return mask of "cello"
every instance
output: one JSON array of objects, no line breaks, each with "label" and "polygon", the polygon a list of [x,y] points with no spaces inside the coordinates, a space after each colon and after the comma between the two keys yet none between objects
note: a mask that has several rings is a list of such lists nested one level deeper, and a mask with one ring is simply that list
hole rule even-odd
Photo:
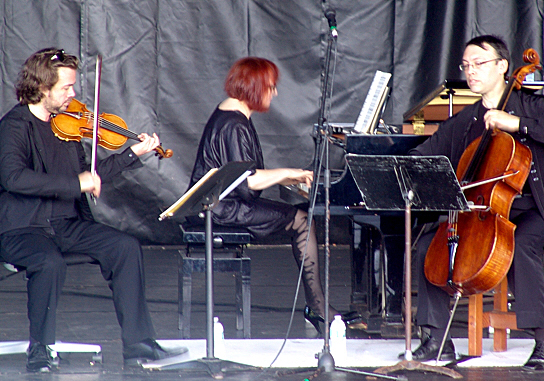
[{"label": "cello", "polygon": [[[459,297],[486,292],[497,286],[507,273],[512,262],[514,249],[514,233],[516,226],[508,220],[511,206],[515,196],[521,193],[529,173],[532,157],[530,149],[516,140],[507,132],[490,128],[468,146],[461,157],[456,174],[468,201],[473,205],[470,212],[450,212],[446,222],[441,223],[428,249],[424,265],[424,273],[430,283],[443,289],[456,297],[456,305]],[[529,65],[518,68],[510,78],[497,108],[503,111],[514,88],[519,90],[526,75],[540,69],[539,57],[535,50],[529,49],[524,52],[523,60]]]}]

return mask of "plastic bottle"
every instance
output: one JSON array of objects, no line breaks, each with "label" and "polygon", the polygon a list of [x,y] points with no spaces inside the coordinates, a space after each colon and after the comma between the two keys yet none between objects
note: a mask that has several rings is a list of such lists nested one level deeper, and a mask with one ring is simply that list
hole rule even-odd
[{"label": "plastic bottle", "polygon": [[335,360],[335,362],[339,364],[343,363],[347,359],[347,355],[346,328],[345,324],[341,318],[341,315],[335,315],[330,327],[330,348],[331,354]]},{"label": "plastic bottle", "polygon": [[217,358],[223,358],[225,354],[224,333],[224,328],[218,317],[214,317],[214,356]]}]

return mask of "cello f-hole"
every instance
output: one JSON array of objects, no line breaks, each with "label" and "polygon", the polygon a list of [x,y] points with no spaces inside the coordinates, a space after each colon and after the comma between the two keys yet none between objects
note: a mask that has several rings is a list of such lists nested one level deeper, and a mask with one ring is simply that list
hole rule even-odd
[{"label": "cello f-hole", "polygon": [[[483,196],[484,195],[478,195],[476,199],[477,204],[480,205],[485,205],[485,200]],[[478,218],[480,221],[484,221],[487,217],[487,213],[480,211],[478,213]]]}]

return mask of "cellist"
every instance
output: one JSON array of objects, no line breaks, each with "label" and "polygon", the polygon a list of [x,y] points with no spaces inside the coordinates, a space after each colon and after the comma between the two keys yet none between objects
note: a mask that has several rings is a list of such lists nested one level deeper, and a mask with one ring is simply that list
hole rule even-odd
[{"label": "cellist", "polygon": [[[470,91],[481,95],[481,100],[467,107],[441,124],[436,133],[410,153],[414,155],[446,155],[456,169],[461,156],[469,144],[482,135],[484,129],[495,128],[509,133],[518,141],[530,148],[533,158],[529,176],[520,195],[513,200],[509,219],[517,226],[515,232],[515,245],[513,261],[507,277],[510,290],[514,293],[517,327],[535,335],[535,346],[533,352],[524,366],[531,370],[544,370],[544,274],[543,265],[544,243],[544,165],[544,97],[520,91],[513,91],[503,111],[496,109],[507,86],[510,56],[507,46],[500,37],[484,35],[472,39],[466,44],[460,69],[465,75]],[[450,295],[442,289],[429,283],[424,274],[424,259],[436,229],[430,229],[420,238],[417,247],[417,268],[418,290],[416,322],[422,329],[421,345],[413,352],[413,360],[424,361],[436,359],[449,318]],[[451,337],[447,338],[440,360],[455,360],[455,350]]]},{"label": "cellist", "polygon": [[162,349],[155,340],[155,334],[145,297],[142,250],[137,239],[123,232],[94,221],[84,193],[89,193],[99,198],[102,181],[111,180],[122,171],[143,167],[139,157],[153,150],[161,143],[156,135],[141,134],[139,142],[98,162],[96,175],[88,171],[82,143],[57,139],[50,124],[51,115],[65,111],[75,94],[74,89],[79,59],[56,48],[47,48],[32,54],[24,64],[15,87],[18,103],[0,121],[0,259],[26,270],[30,335],[26,369],[30,372],[47,372],[51,370],[51,344],[55,344],[56,309],[66,274],[66,265],[62,255],[67,252],[87,254],[98,262],[103,276],[112,290],[114,305],[122,332],[123,354],[126,366],[138,366],[148,360],[156,360],[178,354]]}]

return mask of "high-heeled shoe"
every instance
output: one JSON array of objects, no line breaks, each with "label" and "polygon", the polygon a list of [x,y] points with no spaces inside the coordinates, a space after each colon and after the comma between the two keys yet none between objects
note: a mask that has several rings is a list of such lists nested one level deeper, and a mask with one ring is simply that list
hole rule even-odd
[{"label": "high-heeled shoe", "polygon": [[[324,323],[324,318],[312,310],[309,306],[305,306],[304,312],[304,316],[307,321],[312,324],[319,334],[323,334],[319,323]],[[358,325],[367,327],[366,326],[361,315],[355,311],[351,311],[346,313],[342,313],[341,316],[342,319],[347,326],[351,326],[353,327]]]},{"label": "high-heeled shoe", "polygon": [[361,314],[360,314],[356,311],[349,311],[349,312],[341,314],[342,318],[342,319],[346,325],[347,326],[364,325],[363,318]]},{"label": "high-heeled shoe", "polygon": [[322,334],[322,329],[321,331],[320,323],[324,323],[324,318],[318,314],[313,311],[309,306],[305,306],[304,311],[304,316],[306,320],[307,321],[312,324],[319,334]]}]

